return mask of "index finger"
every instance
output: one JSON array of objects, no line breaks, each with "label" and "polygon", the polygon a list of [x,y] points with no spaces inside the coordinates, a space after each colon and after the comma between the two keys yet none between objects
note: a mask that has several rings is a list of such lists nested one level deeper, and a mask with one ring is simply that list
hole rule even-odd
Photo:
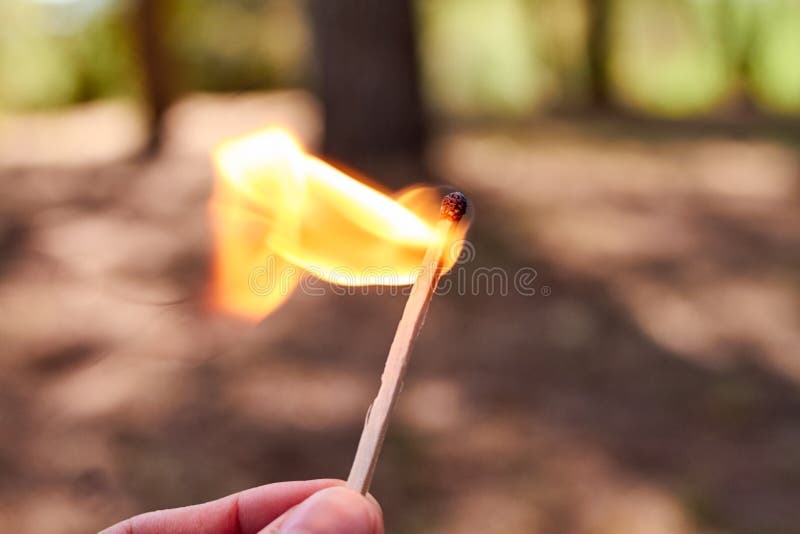
[{"label": "index finger", "polygon": [[292,507],[303,501],[313,494],[325,488],[344,484],[343,480],[321,479],[319,480],[283,482],[266,485],[250,489],[207,503],[179,508],[145,513],[126,520],[104,530],[102,534],[254,534]]}]

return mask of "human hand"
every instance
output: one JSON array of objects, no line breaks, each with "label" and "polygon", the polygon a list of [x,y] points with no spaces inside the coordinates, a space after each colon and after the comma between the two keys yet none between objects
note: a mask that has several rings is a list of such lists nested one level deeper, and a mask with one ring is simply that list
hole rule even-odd
[{"label": "human hand", "polygon": [[372,496],[365,497],[355,491],[345,488],[342,481],[326,479],[322,480],[283,482],[267,485],[243,491],[212,502],[180,508],[151,512],[133,517],[106,529],[101,534],[347,534],[383,534],[383,520],[381,508]]}]

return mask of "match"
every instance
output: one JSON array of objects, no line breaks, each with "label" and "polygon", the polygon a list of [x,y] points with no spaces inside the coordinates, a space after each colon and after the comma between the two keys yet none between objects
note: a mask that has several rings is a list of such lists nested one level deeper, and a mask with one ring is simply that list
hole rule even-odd
[{"label": "match", "polygon": [[466,197],[457,191],[443,197],[440,214],[441,218],[437,225],[435,238],[427,250],[420,273],[415,282],[399,323],[388,354],[378,393],[367,412],[366,418],[355,457],[347,482],[347,486],[363,494],[368,492],[388,427],[390,416],[401,390],[413,346],[424,321],[427,310],[441,275],[445,247],[449,241],[448,237],[456,227],[466,211],[467,205]]}]

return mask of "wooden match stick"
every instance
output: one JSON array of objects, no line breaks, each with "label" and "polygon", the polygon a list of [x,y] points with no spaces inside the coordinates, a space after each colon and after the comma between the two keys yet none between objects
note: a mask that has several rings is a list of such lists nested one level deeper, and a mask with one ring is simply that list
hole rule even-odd
[{"label": "wooden match stick", "polygon": [[363,494],[368,492],[387,429],[391,413],[401,390],[408,363],[411,350],[424,321],[428,307],[441,275],[444,248],[448,241],[448,237],[465,213],[467,205],[465,195],[455,192],[444,197],[441,208],[441,219],[437,225],[435,238],[427,250],[422,266],[421,272],[414,284],[397,329],[390,349],[382,376],[379,391],[368,411],[353,464],[347,482],[347,486]]}]

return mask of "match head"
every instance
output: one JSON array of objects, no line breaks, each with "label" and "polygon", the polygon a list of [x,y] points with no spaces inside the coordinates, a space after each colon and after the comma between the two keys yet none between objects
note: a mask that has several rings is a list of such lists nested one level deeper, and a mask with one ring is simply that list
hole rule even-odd
[{"label": "match head", "polygon": [[468,205],[466,197],[461,192],[452,192],[445,196],[442,201],[440,213],[442,218],[446,218],[454,222],[459,222],[465,213]]}]

